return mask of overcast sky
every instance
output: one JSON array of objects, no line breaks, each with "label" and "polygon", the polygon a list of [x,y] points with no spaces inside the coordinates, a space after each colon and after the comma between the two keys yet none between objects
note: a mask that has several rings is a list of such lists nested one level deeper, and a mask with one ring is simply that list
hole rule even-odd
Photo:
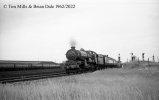
[{"label": "overcast sky", "polygon": [[[102,54],[106,54],[113,58],[117,59],[119,52],[121,55],[121,60],[126,62],[128,57],[130,60],[130,53],[133,52],[137,56],[141,58],[141,53],[145,52],[145,58],[146,60],[149,56],[151,60],[154,53],[156,60],[159,55],[159,0],[42,0],[5,0],[1,0],[0,3],[0,60],[47,60],[52,61],[61,62],[66,59],[65,55],[67,50],[70,49],[69,41],[73,39],[77,42],[77,49],[83,48],[86,50],[92,50],[98,53]],[[40,5],[49,4],[55,5],[58,4],[75,4],[76,8],[69,9],[63,8],[59,9],[55,8],[28,8],[24,9],[20,8],[3,8],[5,4],[9,4],[13,5],[20,4],[27,4],[25,5],[34,4]]]}]

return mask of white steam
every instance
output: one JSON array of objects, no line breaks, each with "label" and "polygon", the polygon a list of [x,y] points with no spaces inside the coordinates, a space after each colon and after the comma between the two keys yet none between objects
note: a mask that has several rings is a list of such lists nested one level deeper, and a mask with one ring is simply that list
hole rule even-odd
[{"label": "white steam", "polygon": [[74,39],[70,39],[70,45],[71,47],[75,47],[77,44],[77,43]]}]

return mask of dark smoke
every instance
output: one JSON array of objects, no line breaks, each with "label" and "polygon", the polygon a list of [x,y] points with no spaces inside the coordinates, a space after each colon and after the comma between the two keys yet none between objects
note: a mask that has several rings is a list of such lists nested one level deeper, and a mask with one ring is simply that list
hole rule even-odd
[{"label": "dark smoke", "polygon": [[74,39],[70,39],[70,45],[71,47],[75,47],[77,44],[77,43]]}]

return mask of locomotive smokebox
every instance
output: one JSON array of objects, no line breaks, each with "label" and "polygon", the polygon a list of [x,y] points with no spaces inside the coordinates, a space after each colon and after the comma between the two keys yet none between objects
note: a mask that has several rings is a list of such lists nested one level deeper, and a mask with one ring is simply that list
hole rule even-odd
[{"label": "locomotive smokebox", "polygon": [[78,50],[75,49],[75,46],[71,46],[71,49],[67,51],[66,56],[67,59],[70,60],[76,60],[78,57]]}]

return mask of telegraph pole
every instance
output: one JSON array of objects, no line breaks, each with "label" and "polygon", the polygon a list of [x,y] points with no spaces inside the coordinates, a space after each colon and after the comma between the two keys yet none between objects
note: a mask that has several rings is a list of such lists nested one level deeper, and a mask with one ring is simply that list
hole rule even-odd
[{"label": "telegraph pole", "polygon": [[118,62],[120,67],[123,67],[121,65],[121,61],[120,52],[118,55]]}]

